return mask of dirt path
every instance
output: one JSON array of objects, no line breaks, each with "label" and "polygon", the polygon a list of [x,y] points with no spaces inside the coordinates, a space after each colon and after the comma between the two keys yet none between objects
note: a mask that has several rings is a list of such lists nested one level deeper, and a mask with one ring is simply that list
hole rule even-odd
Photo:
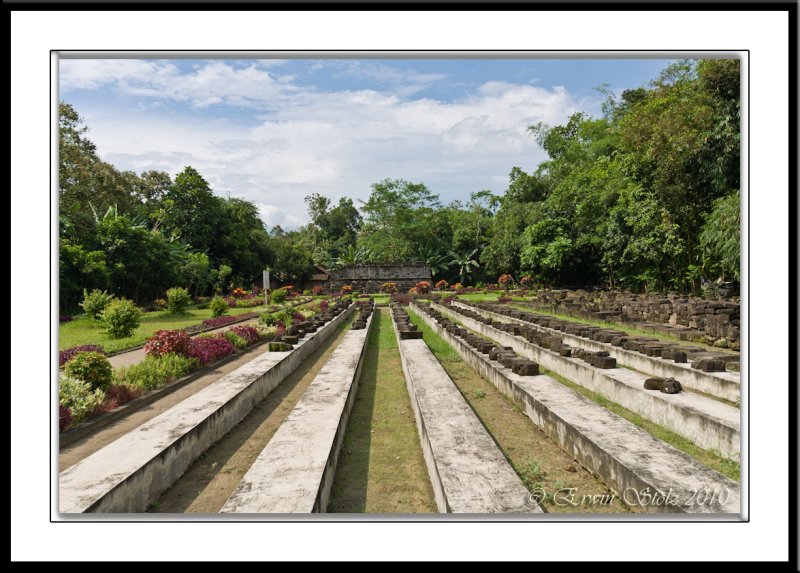
[{"label": "dirt path", "polygon": [[114,422],[94,433],[60,450],[59,459],[59,472],[64,470],[130,431],[153,418],[227,374],[240,367],[268,349],[263,345],[257,348],[247,350],[233,360],[214,369],[194,381],[164,397]]},{"label": "dirt path", "polygon": [[348,424],[338,463],[328,508],[328,512],[361,513],[433,513],[437,511],[418,436],[414,417],[406,387],[395,336],[387,308],[375,312],[375,323],[370,336],[355,403]]},{"label": "dirt path", "polygon": [[148,512],[161,513],[218,513],[247,471],[296,404],[350,327],[350,320],[338,327],[336,334],[318,349],[260,403],[252,411],[248,416],[206,452],[155,502],[148,508]]}]

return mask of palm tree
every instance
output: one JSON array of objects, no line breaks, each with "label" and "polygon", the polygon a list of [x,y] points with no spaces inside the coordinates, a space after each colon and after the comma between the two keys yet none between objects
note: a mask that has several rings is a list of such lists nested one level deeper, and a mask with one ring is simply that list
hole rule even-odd
[{"label": "palm tree", "polygon": [[456,267],[459,277],[460,283],[466,283],[468,278],[471,277],[474,270],[480,267],[478,261],[474,258],[478,251],[478,247],[469,253],[459,254],[452,251],[450,253],[452,259],[450,264]]},{"label": "palm tree", "polygon": [[352,279],[355,280],[355,265],[361,264],[367,261],[371,255],[371,251],[365,247],[357,248],[353,245],[348,245],[348,247],[343,251],[335,262],[337,268],[351,266],[352,270]]},{"label": "palm tree", "polygon": [[423,245],[418,248],[417,253],[419,260],[429,265],[431,269],[431,273],[433,277],[447,270],[452,264],[452,262],[449,255],[440,252],[430,245]]}]

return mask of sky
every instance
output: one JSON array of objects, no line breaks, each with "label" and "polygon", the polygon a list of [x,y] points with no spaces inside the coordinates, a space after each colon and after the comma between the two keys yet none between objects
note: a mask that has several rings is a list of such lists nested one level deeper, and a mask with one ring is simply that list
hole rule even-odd
[{"label": "sky", "polygon": [[595,89],[602,85],[616,94],[645,85],[672,61],[655,59],[568,60],[498,59],[449,60],[313,59],[262,60],[64,59],[60,61],[59,99],[71,104],[83,116],[100,157],[124,171],[166,170],[173,177],[189,164],[200,172],[218,195],[244,198],[256,204],[266,225],[293,229],[308,222],[304,197],[315,192],[326,196],[335,204],[341,196],[365,201],[373,183],[389,178],[423,183],[445,203],[468,200],[471,192],[488,189],[499,195],[506,189],[512,166],[531,171],[547,157],[526,128],[534,123],[561,124],[579,110],[598,117],[603,96]]}]

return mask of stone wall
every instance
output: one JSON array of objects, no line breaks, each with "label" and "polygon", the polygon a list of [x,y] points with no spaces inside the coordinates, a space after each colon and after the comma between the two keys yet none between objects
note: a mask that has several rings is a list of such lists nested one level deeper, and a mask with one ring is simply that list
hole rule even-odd
[{"label": "stone wall", "polygon": [[580,290],[541,290],[535,297],[534,304],[552,311],[609,321],[646,322],[665,325],[681,331],[692,332],[699,338],[710,344],[738,349],[740,344],[740,306],[738,297],[709,299],[676,294],[660,295],[635,294],[622,291],[610,291],[592,292]]},{"label": "stone wall", "polygon": [[380,292],[382,283],[391,282],[397,283],[398,292],[406,292],[420,281],[432,281],[430,265],[421,263],[399,263],[395,264],[378,264],[347,266],[331,272],[328,288],[332,292],[339,291],[344,285],[351,285],[354,291],[365,293],[375,293]]}]

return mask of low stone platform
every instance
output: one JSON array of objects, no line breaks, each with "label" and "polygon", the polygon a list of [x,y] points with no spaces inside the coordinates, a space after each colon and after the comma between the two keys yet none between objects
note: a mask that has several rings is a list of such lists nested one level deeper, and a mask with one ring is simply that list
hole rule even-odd
[{"label": "low stone platform", "polygon": [[541,507],[529,498],[529,493],[494,441],[422,339],[402,339],[395,324],[402,365],[418,427],[425,459],[439,511],[443,513],[542,513]]},{"label": "low stone platform", "polygon": [[355,397],[369,333],[373,319],[370,306],[369,313],[362,308],[357,320],[363,319],[363,325],[348,332],[309,386],[304,394],[253,464],[219,513],[308,513],[325,512],[348,419]]},{"label": "low stone platform", "polygon": [[473,348],[461,338],[445,328],[419,307],[415,307],[421,317],[443,338],[481,375],[522,408],[534,424],[541,429],[562,448],[610,487],[623,502],[647,512],[706,514],[718,518],[720,514],[730,514],[733,519],[741,510],[739,484],[711,469],[673,447],[655,438],[643,430],[546,375],[528,377],[518,375]]}]

